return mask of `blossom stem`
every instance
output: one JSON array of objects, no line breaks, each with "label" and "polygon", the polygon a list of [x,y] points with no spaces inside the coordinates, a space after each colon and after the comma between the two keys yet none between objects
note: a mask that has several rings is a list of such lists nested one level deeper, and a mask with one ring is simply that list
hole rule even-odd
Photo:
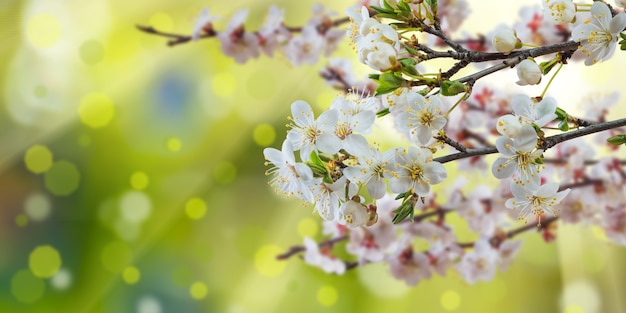
[{"label": "blossom stem", "polygon": [[561,69],[563,65],[563,63],[560,63],[559,66],[548,82],[541,95],[539,96],[542,98],[543,98],[554,79],[557,75]]}]

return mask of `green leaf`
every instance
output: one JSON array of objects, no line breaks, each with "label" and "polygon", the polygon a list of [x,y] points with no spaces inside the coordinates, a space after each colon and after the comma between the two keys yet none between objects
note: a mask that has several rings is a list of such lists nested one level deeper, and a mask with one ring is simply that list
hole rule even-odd
[{"label": "green leaf", "polygon": [[569,124],[566,119],[559,121],[558,128],[562,131],[568,131],[569,129]]},{"label": "green leaf", "polygon": [[560,63],[555,61],[554,59],[549,61],[543,62],[542,61],[539,65],[542,71],[542,73],[543,75],[547,75],[554,67],[556,65]]},{"label": "green leaf", "polygon": [[568,114],[562,109],[558,107],[557,107],[555,111],[555,113],[557,116],[556,120],[567,120],[568,118]]},{"label": "green leaf", "polygon": [[408,45],[404,45],[404,46],[407,51],[408,52],[412,55],[418,55],[419,51],[414,48],[410,46],[407,44]]},{"label": "green leaf", "polygon": [[316,165],[323,167],[324,167],[324,165],[322,161],[317,153],[317,151],[313,150],[310,155],[310,162],[311,162]]},{"label": "green leaf", "polygon": [[370,74],[369,73],[368,78],[375,80],[379,80],[380,76],[380,74]]},{"label": "green leaf", "polygon": [[383,8],[376,6],[371,5],[368,7],[374,10],[378,13],[386,14],[390,14],[395,16],[397,15],[393,9],[389,9]]},{"label": "green leaf", "polygon": [[412,10],[411,8],[406,2],[402,1],[398,1],[397,5],[401,12],[411,12]]},{"label": "green leaf", "polygon": [[389,108],[386,108],[376,113],[376,116],[379,118],[389,114],[390,112]]},{"label": "green leaf", "polygon": [[461,93],[466,91],[466,87],[463,83],[455,81],[444,81],[441,85],[441,91],[442,95],[447,96],[453,96]]},{"label": "green leaf", "polygon": [[406,81],[392,72],[386,72],[381,74],[378,81],[379,85],[376,90],[376,95],[386,94],[395,90],[400,87]]},{"label": "green leaf", "polygon": [[619,145],[626,144],[626,134],[619,134],[621,135],[616,135],[609,138],[607,140],[610,144],[618,146]]},{"label": "green leaf", "polygon": [[409,75],[417,75],[419,74],[415,66],[418,62],[414,59],[410,58],[402,58],[398,60],[400,63],[402,67],[402,72],[403,72]]}]

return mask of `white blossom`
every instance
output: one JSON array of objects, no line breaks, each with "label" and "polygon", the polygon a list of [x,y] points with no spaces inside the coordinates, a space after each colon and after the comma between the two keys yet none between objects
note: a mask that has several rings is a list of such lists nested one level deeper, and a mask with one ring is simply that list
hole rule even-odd
[{"label": "white blossom", "polygon": [[523,185],[516,183],[511,183],[511,192],[513,193],[513,197],[506,201],[505,206],[510,209],[517,210],[519,213],[518,220],[527,221],[528,215],[533,214],[540,224],[540,216],[545,213],[556,216],[558,210],[553,207],[557,205],[569,194],[570,189],[558,192],[559,186],[557,183],[548,183],[540,186],[536,184],[529,184]]},{"label": "white blossom", "polygon": [[539,84],[541,80],[542,76],[542,72],[540,66],[534,61],[529,59],[525,59],[518,64],[516,68],[519,81],[516,82],[517,84],[522,86],[527,85],[532,85]]},{"label": "white blossom", "polygon": [[313,195],[308,188],[315,183],[316,179],[314,179],[312,171],[309,167],[302,163],[296,163],[293,150],[290,143],[284,141],[282,147],[282,151],[272,148],[268,148],[264,149],[264,155],[267,161],[276,167],[267,171],[266,175],[274,175],[269,184],[275,188],[277,192],[283,193],[289,196],[293,195],[299,198],[311,202],[315,201]]},{"label": "white blossom", "polygon": [[344,175],[348,177],[351,181],[366,185],[369,194],[375,199],[380,199],[386,194],[386,183],[384,178],[384,174],[394,156],[394,150],[388,150],[382,153],[377,149],[372,147],[368,150],[368,153],[359,157],[359,164],[354,166],[349,166],[343,170]]},{"label": "white blossom", "polygon": [[291,107],[293,125],[291,125],[292,129],[287,133],[287,139],[293,146],[295,150],[300,150],[300,156],[303,161],[309,160],[311,152],[314,150],[332,154],[337,152],[341,147],[341,142],[334,134],[334,129],[339,117],[339,112],[336,110],[328,110],[322,113],[316,120],[309,104],[304,101],[298,100],[293,103]]},{"label": "white blossom", "polygon": [[544,18],[554,24],[563,24],[572,22],[576,15],[576,6],[572,0],[543,0],[544,10]]},{"label": "white blossom", "polygon": [[415,252],[407,239],[402,245],[399,245],[395,253],[387,258],[387,262],[389,263],[392,276],[398,279],[405,281],[407,285],[412,286],[416,285],[421,279],[429,279],[432,275],[431,271],[432,271],[429,258],[423,253]]},{"label": "white blossom", "polygon": [[488,281],[492,279],[495,273],[498,257],[497,250],[493,249],[487,238],[481,238],[474,243],[474,251],[465,254],[457,266],[457,270],[465,280],[470,284],[474,284],[480,280],[484,281]]},{"label": "white blossom", "polygon": [[363,226],[367,223],[368,219],[368,215],[366,207],[360,203],[352,200],[343,203],[340,207],[338,213],[338,222],[352,228]]},{"label": "white blossom", "polygon": [[304,244],[305,248],[304,261],[307,263],[320,268],[327,273],[343,274],[346,270],[346,266],[344,262],[330,255],[330,252],[320,252],[318,245],[314,240],[308,237],[304,237]]},{"label": "white blossom", "polygon": [[431,138],[433,132],[441,130],[446,123],[446,119],[442,116],[442,103],[438,96],[433,96],[426,98],[417,93],[412,93],[407,97],[408,103],[404,112],[400,112],[396,118],[396,127],[402,131],[408,131],[412,140],[416,140],[419,144],[426,145]]},{"label": "white blossom", "polygon": [[411,146],[407,149],[396,149],[394,162],[390,168],[389,177],[390,181],[389,186],[392,192],[399,193],[410,191],[420,196],[425,196],[429,193],[431,184],[438,184],[447,178],[447,173],[442,164],[432,160],[432,154],[428,149]]},{"label": "white blossom", "polygon": [[516,116],[520,118],[520,121],[524,124],[531,124],[533,123],[540,127],[544,126],[555,119],[557,116],[555,112],[557,107],[556,100],[551,97],[546,97],[537,103],[526,95],[520,94],[515,94],[511,100],[511,106]]},{"label": "white blossom", "polygon": [[200,37],[206,29],[212,27],[211,23],[221,17],[217,16],[210,17],[210,8],[206,8],[201,11],[200,16],[196,20],[192,34],[192,40],[196,40],[200,38]]},{"label": "white blossom", "polygon": [[493,47],[498,51],[503,53],[508,54],[514,49],[515,49],[518,44],[518,39],[514,30],[509,28],[502,28],[495,31],[492,40]]},{"label": "white blossom", "polygon": [[622,12],[613,17],[607,5],[600,1],[595,1],[590,9],[591,15],[591,21],[577,26],[572,30],[572,39],[581,43],[582,47],[581,51],[586,54],[585,65],[589,66],[601,61],[609,59],[613,54],[616,49],[617,42],[620,37],[619,35],[626,26],[626,13]]},{"label": "white blossom", "polygon": [[506,137],[499,137],[496,141],[496,147],[498,151],[502,156],[495,161],[492,167],[492,173],[496,178],[501,179],[508,178],[515,174],[517,177],[516,181],[523,184],[532,182],[539,183],[540,178],[538,174],[541,169],[541,164],[536,163],[536,160],[542,156],[543,150],[536,149],[537,139],[536,133],[533,127],[529,125],[523,125],[518,135],[514,140]]},{"label": "white blossom", "polygon": [[245,32],[243,25],[248,15],[248,10],[244,9],[237,12],[232,18],[225,31],[218,33],[217,37],[220,41],[222,45],[222,50],[225,55],[231,56],[239,63],[243,63],[250,58],[257,58],[260,54],[259,40],[255,34],[249,32]]}]

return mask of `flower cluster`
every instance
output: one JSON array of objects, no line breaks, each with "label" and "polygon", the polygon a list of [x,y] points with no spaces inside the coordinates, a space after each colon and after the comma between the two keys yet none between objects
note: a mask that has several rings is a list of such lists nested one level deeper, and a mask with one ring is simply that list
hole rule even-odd
[{"label": "flower cluster", "polygon": [[[451,38],[469,11],[467,1],[416,1],[379,0],[378,6],[367,1],[347,10],[348,19],[331,19],[331,13],[316,5],[313,18],[301,28],[285,27],[282,10],[272,7],[264,25],[255,33],[245,31],[246,10],[235,14],[225,31],[216,32],[211,23],[216,19],[204,11],[194,31],[193,39],[215,36],[222,42],[223,51],[240,62],[279,50],[295,65],[315,63],[321,54],[330,54],[345,33],[350,39],[360,62],[374,71],[369,82],[358,81],[347,60],[333,60],[319,73],[329,84],[349,94],[336,97],[317,118],[307,101],[292,102],[289,129],[281,149],[265,148],[270,183],[277,192],[308,202],[324,221],[324,234],[332,238],[319,244],[307,237],[304,243],[304,261],[330,273],[341,274],[353,267],[376,262],[388,263],[392,275],[412,286],[436,273],[444,276],[448,270],[455,270],[469,283],[492,279],[497,269],[506,270],[522,243],[510,239],[530,227],[510,228],[532,217],[547,243],[555,238],[556,219],[600,226],[614,241],[626,245],[625,160],[613,158],[594,159],[594,146],[573,138],[609,129],[618,137],[611,142],[620,144],[626,119],[602,129],[609,108],[615,101],[615,95],[602,100],[594,96],[587,120],[569,115],[554,97],[544,96],[562,66],[584,58],[586,66],[610,59],[626,25],[626,13],[614,11],[601,0],[588,5],[566,0],[543,0],[543,6],[525,7],[520,13],[520,21],[510,26],[499,25],[493,32],[476,37],[463,33]],[[540,96],[500,90],[482,83],[482,77],[514,66],[517,76],[515,88],[546,83]],[[442,189],[449,175],[443,163],[457,160],[458,172],[489,171],[489,166],[482,155],[498,153],[490,168],[497,185],[469,184],[463,176]],[[480,239],[466,243],[459,241],[447,214],[458,214]],[[374,128],[394,127],[392,134],[405,138],[405,145],[377,144],[369,137]],[[333,253],[333,244],[344,240],[353,260],[342,260]],[[428,61],[445,58],[455,62],[449,69],[431,68]],[[465,75],[469,65],[479,64],[480,70]],[[347,32],[337,28],[341,21],[350,22]],[[417,248],[415,240],[428,243],[422,248]],[[607,136],[601,137],[601,145],[606,145]],[[582,132],[580,127],[590,127],[592,131]]]}]

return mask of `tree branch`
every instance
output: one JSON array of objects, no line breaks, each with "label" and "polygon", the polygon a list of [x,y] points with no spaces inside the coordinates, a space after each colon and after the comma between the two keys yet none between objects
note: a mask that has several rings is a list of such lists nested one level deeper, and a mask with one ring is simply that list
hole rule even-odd
[{"label": "tree branch", "polygon": [[[585,128],[569,132],[548,137],[546,137],[543,144],[539,147],[545,151],[559,143],[574,139],[580,137],[603,131],[623,126],[626,126],[626,118],[616,120],[602,123],[594,124]],[[470,157],[492,154],[498,152],[495,147],[489,147],[487,148],[467,149],[466,151],[435,158],[434,161],[441,163],[445,163]]]}]

